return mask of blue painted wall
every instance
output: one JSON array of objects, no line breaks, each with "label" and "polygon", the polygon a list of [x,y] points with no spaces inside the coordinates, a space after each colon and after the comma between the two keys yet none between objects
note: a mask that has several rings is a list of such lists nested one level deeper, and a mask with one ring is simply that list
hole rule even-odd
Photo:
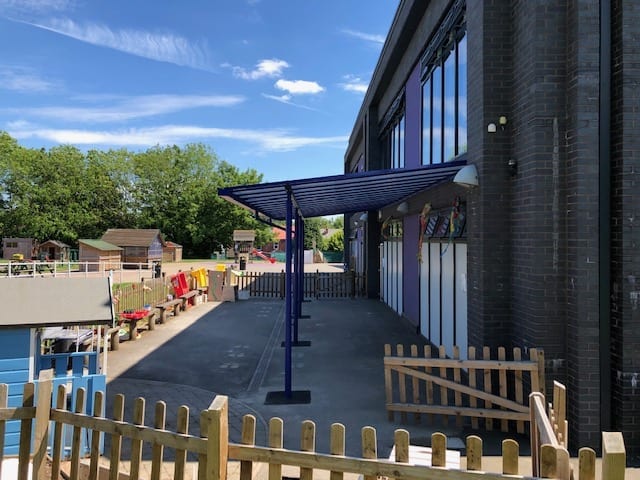
[{"label": "blue painted wall", "polygon": [[[16,407],[22,405],[22,396],[24,384],[30,381],[29,375],[30,357],[30,329],[17,329],[15,330],[3,330],[0,336],[0,383],[8,384],[9,390],[8,407]],[[15,455],[18,453],[20,421],[9,421],[6,425],[5,446],[4,455]]]}]

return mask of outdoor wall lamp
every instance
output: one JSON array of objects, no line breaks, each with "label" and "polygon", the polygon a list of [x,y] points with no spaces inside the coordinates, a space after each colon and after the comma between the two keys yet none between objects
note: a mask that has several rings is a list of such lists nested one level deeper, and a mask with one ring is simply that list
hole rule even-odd
[{"label": "outdoor wall lamp", "polygon": [[364,222],[366,222],[368,218],[368,214],[369,213],[365,212],[361,214],[359,218],[359,221]]},{"label": "outdoor wall lamp", "polygon": [[465,166],[460,169],[454,177],[452,181],[456,184],[469,188],[473,187],[477,187],[479,185],[478,178],[478,173],[475,165],[471,164]]},{"label": "outdoor wall lamp", "polygon": [[517,161],[514,159],[509,159],[507,164],[508,166],[510,176],[512,176],[512,177],[517,175]]},{"label": "outdoor wall lamp", "polygon": [[409,206],[407,202],[406,201],[399,204],[396,209],[398,213],[403,214],[407,214],[409,209]]}]

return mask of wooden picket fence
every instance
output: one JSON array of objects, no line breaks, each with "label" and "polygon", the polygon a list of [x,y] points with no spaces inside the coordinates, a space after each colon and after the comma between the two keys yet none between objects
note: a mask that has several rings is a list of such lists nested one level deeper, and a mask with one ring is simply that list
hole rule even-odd
[{"label": "wooden picket fence", "polygon": [[174,293],[170,283],[166,280],[162,278],[153,278],[151,279],[144,279],[140,282],[129,283],[125,284],[116,284],[113,289],[114,309],[118,312],[122,312],[128,310],[142,310],[146,304],[153,306],[166,300],[167,293]]},{"label": "wooden picket fence", "polygon": [[[326,298],[351,298],[364,295],[364,276],[352,271],[344,272],[321,272],[317,271],[313,273],[305,273],[303,279],[303,289],[305,298],[321,299]],[[237,276],[238,290],[249,292],[249,297],[274,298],[284,298],[285,290],[285,272],[258,272],[244,271]]]},{"label": "wooden picket fence", "polygon": [[[240,461],[240,480],[251,480],[255,463],[268,463],[268,479],[281,479],[283,466],[298,467],[300,480],[312,480],[315,470],[330,471],[330,479],[341,480],[345,473],[359,474],[366,480],[374,480],[378,477],[399,478],[410,480],[448,479],[491,480],[524,478],[519,465],[519,445],[511,439],[503,442],[502,473],[489,473],[482,470],[482,441],[477,435],[466,438],[466,464],[453,468],[447,462],[447,437],[440,433],[433,434],[426,465],[411,458],[410,434],[405,430],[396,430],[394,437],[395,456],[390,459],[378,459],[376,432],[371,426],[362,428],[362,458],[345,457],[345,427],[337,422],[331,426],[329,454],[315,453],[315,424],[311,421],[303,421],[300,451],[283,449],[283,421],[279,417],[269,420],[268,446],[255,446],[256,418],[252,415],[243,416],[241,440],[239,444],[229,443],[228,397],[216,396],[209,408],[200,413],[200,436],[189,434],[189,409],[185,405],[179,408],[175,433],[166,429],[166,405],[161,401],[156,403],[154,426],[144,425],[145,400],[141,397],[135,400],[132,423],[124,421],[124,395],[115,397],[113,420],[102,416],[104,401],[102,392],[95,393],[95,415],[84,414],[84,390],[80,391],[73,411],[66,410],[66,389],[61,385],[57,391],[55,408],[50,407],[51,381],[40,381],[38,388],[38,403],[34,408],[35,384],[25,385],[22,407],[7,407],[7,385],[0,385],[0,462],[1,466],[6,420],[21,421],[19,463],[17,480],[27,480],[30,460],[33,466],[34,478],[44,479],[48,436],[51,421],[54,441],[50,451],[52,464],[50,479],[58,480],[61,467],[61,440],[64,429],[71,428],[73,432],[73,443],[69,476],[73,480],[81,478],[80,437],[86,430],[92,446],[88,464],[88,478],[94,479],[106,469],[110,478],[117,478],[121,463],[122,441],[131,441],[131,458],[128,470],[129,478],[139,478],[143,445],[150,444],[152,453],[151,478],[158,479],[165,464],[164,459],[169,450],[174,452],[173,479],[182,480],[187,474],[187,453],[197,456],[198,480],[226,480],[228,461]],[[621,433],[603,433],[602,479],[620,480],[624,478],[626,458]],[[552,444],[540,447],[540,467],[536,478],[557,478],[569,480],[566,469],[561,468],[566,460]],[[580,451],[577,480],[595,479],[595,452],[587,448]],[[103,434],[110,435],[111,445],[109,459],[99,459],[97,448]]]},{"label": "wooden picket fence", "polygon": [[466,361],[461,359],[459,346],[452,347],[453,355],[449,359],[445,346],[440,346],[433,355],[431,345],[426,345],[420,349],[415,345],[410,346],[408,356],[403,345],[397,345],[394,353],[391,345],[387,344],[384,351],[384,367],[386,406],[390,420],[394,420],[394,412],[400,412],[401,421],[407,422],[407,413],[413,413],[416,421],[420,421],[424,415],[430,423],[437,414],[446,427],[450,416],[455,418],[457,427],[463,426],[463,417],[469,417],[472,428],[477,429],[482,419],[487,430],[494,429],[494,420],[500,421],[500,429],[504,432],[509,431],[509,422],[514,420],[517,433],[525,433],[525,423],[530,420],[526,390],[544,393],[544,351],[533,348],[529,349],[529,360],[523,360],[521,350],[514,347],[511,359],[507,360],[505,347],[498,347],[497,358],[492,358],[490,347],[482,348],[482,358],[478,358],[475,347],[469,347]]}]

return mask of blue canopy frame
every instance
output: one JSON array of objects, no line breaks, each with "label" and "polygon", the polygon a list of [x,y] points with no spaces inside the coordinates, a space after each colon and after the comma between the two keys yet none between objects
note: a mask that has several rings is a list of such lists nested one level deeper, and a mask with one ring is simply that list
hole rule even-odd
[{"label": "blue canopy frame", "polygon": [[375,211],[402,201],[422,191],[450,181],[460,169],[466,165],[466,160],[459,160],[416,168],[381,170],[277,182],[221,188],[217,193],[224,199],[252,211],[257,219],[271,224],[275,221],[285,221],[286,228],[285,303],[285,383],[284,396],[289,399],[293,398],[292,383],[292,346],[298,343],[298,325],[304,293],[304,219],[328,215]]}]

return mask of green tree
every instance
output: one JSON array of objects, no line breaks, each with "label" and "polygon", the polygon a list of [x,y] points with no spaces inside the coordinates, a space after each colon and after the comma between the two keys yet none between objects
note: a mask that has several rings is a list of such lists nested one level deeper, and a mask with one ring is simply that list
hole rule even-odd
[{"label": "green tree", "polygon": [[339,230],[326,240],[325,250],[329,251],[342,252],[344,251],[344,234],[343,230]]},{"label": "green tree", "polygon": [[312,249],[315,242],[315,248],[321,251],[324,247],[322,233],[323,225],[326,224],[327,219],[318,217],[314,218],[305,219],[304,242],[304,249]]}]

